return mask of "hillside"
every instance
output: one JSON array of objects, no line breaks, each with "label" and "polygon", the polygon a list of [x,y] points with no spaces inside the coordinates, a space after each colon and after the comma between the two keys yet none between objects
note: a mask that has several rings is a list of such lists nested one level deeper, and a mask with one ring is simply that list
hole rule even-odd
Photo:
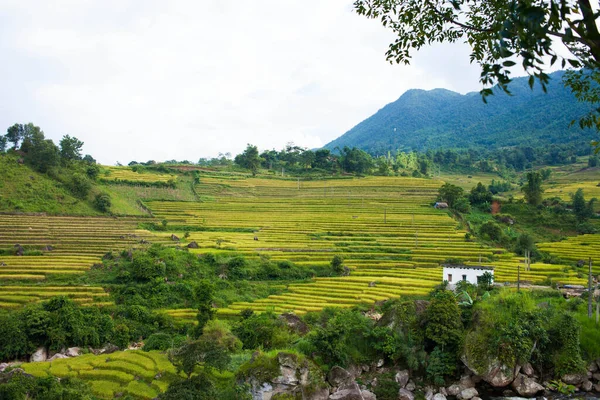
[{"label": "hillside", "polygon": [[577,102],[573,95],[562,84],[563,70],[552,74],[547,94],[537,85],[531,91],[525,78],[516,78],[511,85],[512,96],[497,91],[495,95],[490,97],[486,105],[478,92],[474,92],[463,95],[444,89],[436,89],[428,91],[415,89],[405,92],[398,100],[385,106],[373,115],[324,147],[330,149],[347,147],[357,147],[373,154],[380,154],[398,149],[409,150],[423,150],[443,148],[495,148],[518,145],[545,146],[550,144],[587,142],[595,137],[594,131],[581,131],[578,126],[569,126],[571,121],[577,119],[589,110],[589,106]]}]

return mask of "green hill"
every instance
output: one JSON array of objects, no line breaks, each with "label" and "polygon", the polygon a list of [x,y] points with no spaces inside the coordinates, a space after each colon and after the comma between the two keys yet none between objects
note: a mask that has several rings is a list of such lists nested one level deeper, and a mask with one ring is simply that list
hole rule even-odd
[{"label": "green hill", "polygon": [[90,202],[75,198],[62,183],[51,178],[47,175],[35,171],[28,165],[19,163],[17,157],[9,155],[0,155],[0,212],[40,212],[54,214],[89,215],[95,215],[100,214],[92,206]]},{"label": "green hill", "polygon": [[576,125],[570,127],[570,122],[589,112],[590,105],[579,103],[562,83],[563,70],[552,74],[547,94],[537,84],[533,91],[528,87],[527,78],[515,78],[510,87],[512,96],[496,91],[495,95],[490,97],[486,105],[478,92],[474,92],[463,95],[444,89],[436,89],[428,91],[415,89],[405,92],[398,100],[385,106],[374,115],[363,121],[337,139],[324,146],[332,150],[336,147],[357,147],[374,154],[381,154],[391,150],[421,150],[444,148],[495,148],[521,145],[538,146],[589,141],[597,136],[592,130],[582,130]]}]

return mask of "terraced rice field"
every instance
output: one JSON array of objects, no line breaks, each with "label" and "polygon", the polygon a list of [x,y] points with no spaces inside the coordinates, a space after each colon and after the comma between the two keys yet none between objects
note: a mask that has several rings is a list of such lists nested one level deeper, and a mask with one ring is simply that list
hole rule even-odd
[{"label": "terraced rice field", "polygon": [[107,301],[108,293],[105,292],[103,288],[95,286],[70,286],[30,285],[26,286],[22,285],[4,285],[0,287],[0,308],[15,308],[28,303],[40,301],[56,296],[65,296],[71,298],[76,302],[83,305],[106,305],[111,303]]},{"label": "terraced rice field", "polygon": [[128,183],[167,183],[170,181],[177,181],[177,176],[175,175],[165,174],[147,171],[140,171],[136,172],[131,169],[131,167],[112,167],[104,167],[99,177],[100,180],[108,182],[117,183],[121,182]]},{"label": "terraced rice field", "polygon": [[166,390],[170,381],[177,376],[176,370],[165,355],[155,351],[148,352],[138,351],[124,351],[105,355],[98,355],[88,354],[73,358],[59,359],[49,362],[26,363],[21,365],[25,372],[37,377],[55,376],[59,378],[76,377],[89,383],[95,396],[108,399],[129,395],[135,398],[146,399],[153,399]]},{"label": "terraced rice field", "polygon": [[574,262],[582,261],[587,267],[589,258],[592,257],[592,269],[594,274],[600,274],[600,259],[597,258],[600,254],[600,234],[589,234],[575,237],[571,237],[566,240],[560,242],[542,243],[538,244],[539,249],[547,252],[563,260]]},{"label": "terraced rice field", "polygon": [[15,286],[16,281],[42,282],[52,276],[74,276],[82,274],[95,264],[101,262],[101,256],[110,251],[117,251],[138,246],[145,246],[141,242],[148,239],[155,242],[160,239],[148,232],[136,229],[141,219],[128,217],[120,218],[74,217],[28,215],[0,215],[0,249],[15,249],[16,243],[28,251],[41,251],[44,255],[0,255],[0,307],[12,307],[60,294],[69,296],[84,304],[102,304],[101,297],[106,296],[101,288],[78,287],[74,286],[57,287],[53,285],[46,287],[38,284],[31,286]]},{"label": "terraced rice field", "polygon": [[[197,242],[200,248],[192,251],[200,253],[241,254],[248,258],[266,257],[273,261],[291,261],[304,266],[328,265],[335,254],[344,257],[344,264],[351,269],[351,277],[317,278],[312,283],[290,285],[286,293],[249,303],[239,302],[218,311],[222,315],[233,315],[246,308],[261,311],[269,309],[277,312],[292,311],[300,314],[330,305],[348,307],[360,302],[372,302],[405,295],[424,295],[443,280],[440,263],[452,259],[475,265],[480,264],[496,267],[497,281],[516,282],[519,259],[502,249],[485,248],[475,242],[465,241],[465,234],[447,212],[432,208],[441,181],[410,178],[364,178],[317,181],[307,181],[230,177],[203,176],[195,191],[213,201],[191,203],[150,201],[146,203],[156,217],[175,225],[190,225],[204,228],[205,232],[192,232],[189,239]],[[521,274],[523,280],[542,282],[549,276],[563,282],[580,282],[576,272],[565,270],[565,266],[533,265],[531,271]],[[195,316],[195,310],[169,310],[170,315],[192,321]]]}]

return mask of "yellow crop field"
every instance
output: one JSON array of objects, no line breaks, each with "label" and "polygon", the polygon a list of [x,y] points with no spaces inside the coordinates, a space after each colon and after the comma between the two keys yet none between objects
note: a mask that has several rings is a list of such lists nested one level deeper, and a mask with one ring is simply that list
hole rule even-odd
[{"label": "yellow crop field", "polygon": [[166,389],[168,382],[174,378],[177,374],[175,367],[170,363],[166,355],[154,351],[150,352],[136,351],[123,351],[105,355],[98,355],[88,354],[73,358],[59,359],[48,362],[25,363],[20,366],[27,373],[37,377],[53,376],[58,378],[77,377],[89,383],[95,396],[102,398],[110,399],[129,394],[135,398],[148,399],[155,398]]},{"label": "yellow crop field", "polygon": [[118,183],[120,182],[129,183],[165,183],[174,182],[177,180],[177,176],[173,175],[141,170],[137,172],[133,171],[131,167],[109,167],[104,167],[99,177],[102,181]]}]

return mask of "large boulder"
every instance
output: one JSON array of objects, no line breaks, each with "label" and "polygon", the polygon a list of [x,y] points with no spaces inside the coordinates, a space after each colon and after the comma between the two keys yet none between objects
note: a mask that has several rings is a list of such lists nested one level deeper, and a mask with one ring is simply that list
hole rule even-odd
[{"label": "large boulder", "polygon": [[544,390],[544,387],[533,379],[523,374],[519,373],[515,379],[512,383],[511,386],[520,396],[531,397]]},{"label": "large boulder", "polygon": [[238,377],[250,386],[250,390],[253,400],[268,400],[273,398],[289,396],[306,400],[326,400],[329,396],[329,387],[325,381],[322,373],[319,368],[310,361],[302,356],[290,353],[282,352],[272,355],[256,352],[244,366],[244,372]]},{"label": "large boulder", "polygon": [[458,394],[457,398],[460,400],[469,400],[477,396],[478,396],[478,391],[473,387],[469,388],[465,388]]},{"label": "large boulder", "polygon": [[410,378],[408,370],[401,370],[396,373],[394,378],[401,388],[404,388],[407,384]]},{"label": "large boulder", "polygon": [[361,389],[355,382],[351,382],[343,385],[336,391],[329,396],[329,400],[364,400]]},{"label": "large boulder", "polygon": [[47,352],[45,348],[44,347],[40,347],[34,352],[30,358],[31,363],[32,362],[43,362],[47,360]]},{"label": "large boulder", "polygon": [[339,366],[335,366],[331,368],[327,377],[327,380],[332,387],[337,387],[342,386],[349,383],[353,381],[353,377],[349,372]]},{"label": "large boulder", "polygon": [[403,388],[402,387],[399,391],[398,396],[398,400],[414,400],[414,394],[411,392]]},{"label": "large boulder", "polygon": [[580,385],[587,377],[587,375],[581,374],[565,374],[561,379],[564,383],[572,385]]},{"label": "large boulder", "polygon": [[532,377],[535,373],[535,372],[531,364],[529,363],[525,363],[522,367],[522,368],[521,372],[526,375],[530,377]]},{"label": "large boulder", "polygon": [[59,359],[64,359],[69,358],[68,356],[62,353],[57,353],[51,357],[46,360],[49,361],[53,361]]},{"label": "large boulder", "polygon": [[476,368],[474,364],[465,354],[462,358],[464,364],[475,374],[494,387],[503,387],[507,386],[515,379],[521,368],[521,365],[509,366],[504,364],[496,359],[488,361],[483,367],[478,365]]},{"label": "large boulder", "polygon": [[433,396],[433,400],[447,400],[445,395],[441,393],[438,393]]},{"label": "large boulder", "polygon": [[591,381],[587,380],[581,384],[581,389],[586,392],[591,392],[594,387],[594,386]]},{"label": "large boulder", "polygon": [[187,248],[196,249],[200,248],[199,247],[198,243],[195,241],[190,242],[187,246]]},{"label": "large boulder", "polygon": [[295,332],[301,335],[305,335],[309,330],[308,326],[301,318],[296,315],[292,313],[284,313],[279,316],[279,319],[286,323],[289,328]]},{"label": "large boulder", "polygon": [[81,353],[81,349],[78,347],[71,347],[66,350],[66,355],[70,357],[75,357],[80,355]]},{"label": "large boulder", "polygon": [[361,394],[362,394],[364,400],[377,400],[375,394],[367,390],[361,390]]}]

